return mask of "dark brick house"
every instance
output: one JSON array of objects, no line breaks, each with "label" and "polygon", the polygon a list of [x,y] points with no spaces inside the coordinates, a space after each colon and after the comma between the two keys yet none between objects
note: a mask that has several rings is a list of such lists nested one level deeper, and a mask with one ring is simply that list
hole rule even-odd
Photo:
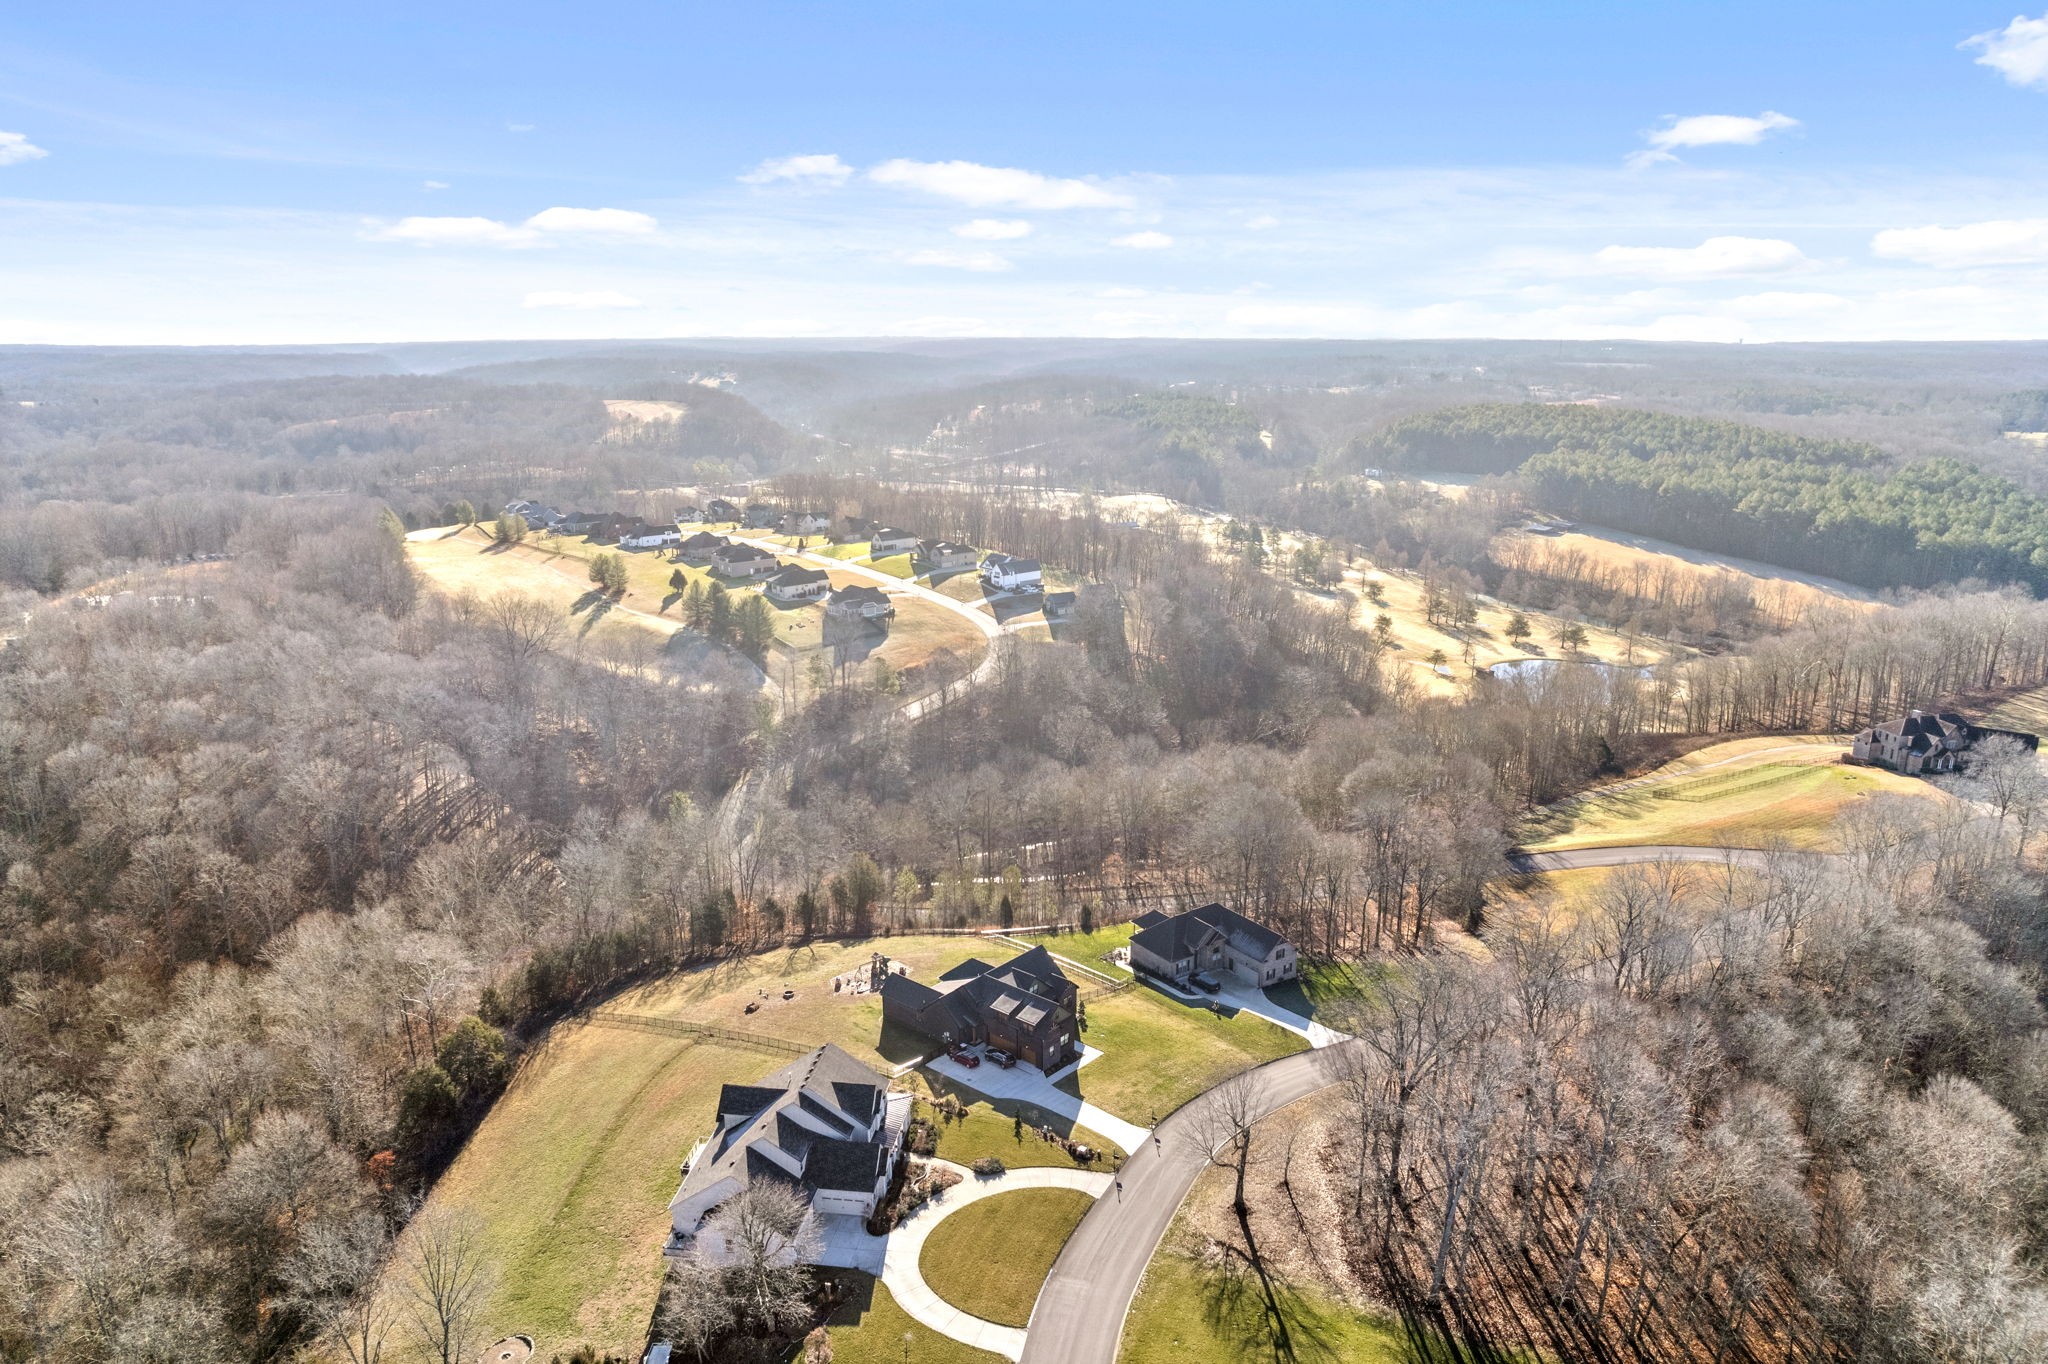
[{"label": "dark brick house", "polygon": [[1043,947],[1037,947],[999,965],[973,958],[947,971],[930,986],[894,972],[885,976],[880,986],[885,1024],[894,1024],[942,1044],[987,1043],[1049,1073],[1079,1059],[1082,1050],[1076,1019],[1077,990]]}]

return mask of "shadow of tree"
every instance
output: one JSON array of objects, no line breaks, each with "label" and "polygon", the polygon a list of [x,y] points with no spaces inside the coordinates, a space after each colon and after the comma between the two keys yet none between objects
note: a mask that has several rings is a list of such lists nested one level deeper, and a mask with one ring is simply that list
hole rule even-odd
[{"label": "shadow of tree", "polygon": [[573,603],[569,613],[573,616],[583,615],[584,619],[579,632],[587,635],[600,624],[617,603],[609,594],[599,589],[594,588],[587,591]]}]

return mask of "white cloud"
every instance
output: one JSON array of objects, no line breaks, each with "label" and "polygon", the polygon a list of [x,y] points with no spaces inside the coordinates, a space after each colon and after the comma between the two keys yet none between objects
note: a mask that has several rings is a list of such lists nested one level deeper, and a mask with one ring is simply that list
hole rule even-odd
[{"label": "white cloud", "polygon": [[610,208],[587,209],[564,207],[551,207],[528,219],[525,226],[536,231],[640,236],[652,234],[658,227],[657,221],[647,214]]},{"label": "white cloud", "polygon": [[1278,218],[1270,214],[1259,214],[1248,220],[1245,225],[1248,230],[1263,231],[1277,226],[1281,223]]},{"label": "white cloud", "polygon": [[1799,126],[1798,120],[1774,111],[1766,111],[1756,117],[1725,115],[1667,116],[1666,126],[1644,133],[1648,147],[1632,154],[1628,159],[1631,165],[1640,168],[1662,162],[1677,161],[1676,149],[1721,145],[1757,145],[1771,132]]},{"label": "white cloud", "polygon": [[0,166],[12,165],[42,158],[49,154],[46,150],[30,142],[24,133],[0,131]]},{"label": "white cloud", "polygon": [[547,244],[552,236],[643,236],[653,233],[659,224],[649,215],[626,210],[553,207],[537,213],[518,226],[479,216],[408,216],[391,225],[374,226],[368,235],[377,240],[413,242],[420,245],[479,246],[522,248]]},{"label": "white cloud", "polygon": [[840,186],[853,175],[853,170],[835,154],[800,154],[764,160],[752,170],[738,177],[741,182],[756,185],[785,181],[821,186]]},{"label": "white cloud", "polygon": [[1959,45],[1963,49],[1978,49],[1976,63],[1997,70],[2012,84],[2048,89],[2048,13],[2038,18],[2016,17],[2003,29],[1989,31],[1972,36]]},{"label": "white cloud", "polygon": [[1015,268],[1008,259],[993,251],[957,251],[938,249],[928,249],[911,253],[904,258],[907,264],[955,269],[984,273],[1004,272]]},{"label": "white cloud", "polygon": [[528,309],[556,309],[578,311],[633,309],[645,306],[640,300],[616,291],[598,290],[594,291],[538,291],[525,294],[521,307]]},{"label": "white cloud", "polygon": [[1111,286],[1097,291],[1096,297],[1106,299],[1129,299],[1149,296],[1146,289],[1124,286]]},{"label": "white cloud", "polygon": [[1806,259],[1792,242],[1776,239],[1724,236],[1709,238],[1695,248],[1612,246],[1603,248],[1595,254],[1595,265],[1611,273],[1670,279],[1705,279],[1785,271],[1806,263]]},{"label": "white cloud", "polygon": [[876,184],[918,191],[978,207],[1006,206],[1039,210],[1129,206],[1130,198],[1084,180],[1055,178],[1020,169],[993,167],[965,161],[929,162],[894,159],[871,168],[867,177]]},{"label": "white cloud", "polygon": [[1951,228],[1937,225],[1910,229],[1890,229],[1877,233],[1870,246],[1874,254],[1882,258],[1904,260],[1941,268],[2037,263],[2048,261],[2048,219],[1990,220]]},{"label": "white cloud", "polygon": [[449,183],[431,179],[423,182],[422,189],[428,192],[440,191],[449,188]]},{"label": "white cloud", "polygon": [[536,125],[531,123],[509,122],[505,126],[508,133],[521,134],[528,133],[535,130]]},{"label": "white cloud", "polygon": [[532,246],[539,242],[540,234],[528,228],[516,227],[489,218],[450,216],[446,217],[410,216],[399,219],[397,223],[375,229],[371,235],[380,240],[413,242],[422,245],[484,245],[510,247]]},{"label": "white cloud", "polygon": [[980,218],[953,228],[955,235],[965,238],[979,240],[1009,240],[1022,238],[1031,234],[1032,226],[1028,221],[1020,219],[1006,220]]},{"label": "white cloud", "polygon": [[1239,306],[1228,311],[1224,317],[1230,325],[1263,329],[1278,329],[1301,333],[1330,335],[1357,328],[1361,317],[1357,310],[1326,305],[1270,303]]},{"label": "white cloud", "polygon": [[1112,244],[1132,249],[1149,250],[1160,250],[1169,248],[1174,244],[1174,240],[1170,235],[1154,230],[1146,230],[1113,239]]}]

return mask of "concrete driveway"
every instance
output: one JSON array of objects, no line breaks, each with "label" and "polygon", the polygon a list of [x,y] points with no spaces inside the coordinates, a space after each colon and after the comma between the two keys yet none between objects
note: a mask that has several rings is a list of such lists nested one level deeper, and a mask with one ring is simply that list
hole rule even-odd
[{"label": "concrete driveway", "polygon": [[1349,1039],[1350,1035],[1333,1029],[1271,1001],[1263,990],[1232,981],[1224,983],[1213,998],[1226,1005],[1265,1019],[1281,1028],[1304,1038],[1312,1048],[1323,1048]]},{"label": "concrete driveway", "polygon": [[880,1277],[899,1307],[927,1328],[960,1342],[1017,1360],[1025,1347],[1026,1331],[977,1318],[947,1303],[925,1281],[921,1271],[921,1254],[926,1239],[944,1218],[970,1204],[995,1195],[1025,1189],[1054,1188],[1076,1189],[1098,1198],[1115,1181],[1113,1174],[1060,1167],[1035,1167],[1007,1171],[1003,1176],[984,1179],[951,1162],[933,1161],[958,1173],[962,1181],[910,1213],[887,1238],[886,1260]]},{"label": "concrete driveway", "polygon": [[1115,1143],[1127,1153],[1135,1153],[1146,1140],[1150,1130],[1124,1120],[1057,1087],[1055,1080],[1075,1071],[1101,1055],[1099,1049],[1085,1048],[1080,1062],[1050,1076],[1023,1061],[1007,1070],[986,1062],[977,1068],[967,1068],[941,1054],[926,1064],[926,1069],[955,1085],[990,1097],[1032,1105],[1044,1112],[1087,1127]]}]

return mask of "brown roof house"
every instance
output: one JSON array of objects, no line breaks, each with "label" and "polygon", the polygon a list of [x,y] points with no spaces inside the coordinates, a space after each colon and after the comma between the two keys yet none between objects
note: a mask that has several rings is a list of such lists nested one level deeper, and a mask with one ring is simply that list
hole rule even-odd
[{"label": "brown roof house", "polygon": [[837,1047],[824,1045],[752,1085],[727,1084],[721,1089],[712,1133],[691,1156],[670,1207],[672,1228],[663,1253],[674,1257],[694,1254],[719,1264],[732,1252],[707,1221],[720,1205],[757,1181],[773,1181],[795,1189],[808,1201],[814,1221],[835,1216],[868,1218],[884,1197],[900,1151],[910,1109],[909,1095],[889,1095],[888,1080]]},{"label": "brown roof house", "polygon": [[1953,712],[1931,713],[1915,709],[1897,719],[1862,730],[1854,736],[1851,753],[1856,760],[1884,766],[1909,775],[1955,771],[1963,754],[1976,743],[1993,736],[2014,739],[2031,751],[2038,748],[2039,736],[2024,732],[1980,727]]},{"label": "brown roof house", "polygon": [[714,551],[711,557],[711,570],[720,575],[731,577],[752,577],[774,572],[780,567],[775,555],[765,550],[737,542],[730,542]]},{"label": "brown roof house", "polygon": [[884,591],[876,586],[852,585],[831,590],[826,602],[827,617],[843,621],[856,621],[893,615],[895,609]]},{"label": "brown roof house", "polygon": [[997,966],[974,958],[948,970],[930,986],[896,973],[886,974],[880,986],[885,1024],[892,1023],[941,1044],[989,1044],[1048,1073],[1062,1069],[1083,1055],[1076,1020],[1077,991],[1044,947],[1036,947]]},{"label": "brown roof house", "polygon": [[942,571],[972,568],[976,566],[979,556],[978,551],[971,546],[952,542],[927,540],[921,543],[919,554],[932,569]]},{"label": "brown roof house", "polygon": [[779,601],[814,601],[824,597],[830,590],[829,577],[824,570],[792,565],[783,568],[766,582],[763,589],[767,595]]},{"label": "brown roof house", "polygon": [[1279,935],[1217,902],[1173,916],[1156,910],[1138,918],[1130,949],[1132,969],[1185,986],[1198,973],[1259,988],[1298,976],[1298,956],[1292,945]]}]

